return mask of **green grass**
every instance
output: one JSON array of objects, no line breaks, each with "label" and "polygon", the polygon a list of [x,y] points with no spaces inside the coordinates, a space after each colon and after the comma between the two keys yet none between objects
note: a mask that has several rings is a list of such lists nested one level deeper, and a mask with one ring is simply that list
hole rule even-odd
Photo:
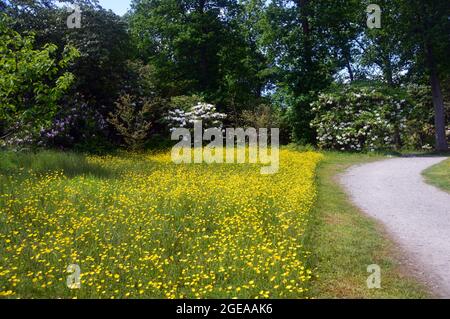
[{"label": "green grass", "polygon": [[427,182],[440,188],[450,193],[450,159],[447,160],[442,162],[426,170],[423,174]]},{"label": "green grass", "polygon": [[0,175],[11,175],[16,174],[22,171],[27,171],[31,170],[35,173],[47,173],[59,170],[64,172],[65,175],[72,177],[79,175],[88,175],[101,177],[104,176],[108,176],[111,172],[99,165],[88,163],[85,156],[81,154],[52,151],[41,151],[37,153],[29,152],[0,152]]},{"label": "green grass", "polygon": [[[55,152],[25,153],[0,152],[0,298],[234,298],[304,298],[309,296],[306,289],[313,275],[306,265],[309,255],[301,244],[315,198],[315,169],[322,156],[316,153],[281,150],[280,173],[268,176],[260,174],[260,165],[175,165],[171,162],[170,153],[93,156]],[[66,286],[67,266],[77,264],[81,269],[81,290],[71,290]]]},{"label": "green grass", "polygon": [[[350,166],[356,164],[381,159],[380,155],[365,155],[334,153],[326,153],[325,159],[319,166],[317,178],[318,182],[318,200],[313,213],[314,218],[311,222],[306,242],[309,248],[313,253],[313,261],[317,267],[318,279],[312,283],[312,295],[322,298],[424,298],[428,297],[426,290],[412,278],[407,276],[407,271],[401,268],[396,248],[384,233],[381,226],[358,210],[349,200],[347,196],[337,182],[337,176]],[[372,264],[377,264],[381,267],[382,279],[381,285],[383,289],[368,289],[366,282],[368,277],[367,266]]]},{"label": "green grass", "polygon": [[[291,171],[278,177],[263,178],[250,167],[240,165],[198,166],[186,169],[168,164],[166,155],[122,155],[89,158],[79,154],[46,151],[38,153],[0,152],[0,293],[15,292],[9,297],[82,298],[163,298],[183,295],[187,297],[252,297],[375,298],[417,298],[428,297],[424,289],[402,271],[398,263],[394,246],[383,234],[383,230],[352,205],[336,182],[336,176],[352,164],[381,159],[379,155],[327,153],[317,172],[318,196],[312,215],[309,207],[312,197],[307,194],[314,177],[305,177],[315,165],[310,159],[296,170],[296,152],[289,157]],[[81,291],[69,291],[65,285],[66,267],[73,263],[79,264],[84,275]],[[367,266],[375,263],[382,267],[382,290],[370,290],[366,288]],[[303,294],[288,288],[292,281],[310,289]],[[319,278],[299,284],[298,277],[308,276],[307,269]],[[275,212],[289,211],[292,204],[296,207],[294,215],[286,214],[281,221]],[[285,242],[278,251],[271,243]],[[311,254],[302,255],[306,249],[297,245],[303,243]],[[226,178],[233,181],[231,187],[223,182]],[[287,269],[289,282],[284,282]],[[302,220],[309,220],[306,227]]]}]

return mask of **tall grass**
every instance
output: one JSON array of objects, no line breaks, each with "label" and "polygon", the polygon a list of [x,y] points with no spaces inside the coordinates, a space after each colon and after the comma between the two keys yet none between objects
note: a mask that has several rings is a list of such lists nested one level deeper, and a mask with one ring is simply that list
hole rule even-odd
[{"label": "tall grass", "polygon": [[0,153],[0,174],[5,175],[13,175],[20,171],[31,171],[40,174],[57,171],[61,171],[67,176],[72,177],[78,175],[92,175],[100,177],[108,176],[109,172],[105,168],[95,164],[89,163],[84,155],[75,153],[69,153],[53,151],[44,151],[35,153],[31,152],[19,152],[5,151]]},{"label": "tall grass", "polygon": [[[300,298],[308,296],[308,283],[315,274],[305,265],[310,255],[302,246],[302,237],[316,196],[314,182],[315,168],[322,156],[313,152],[281,151],[280,172],[269,176],[259,174],[261,166],[257,164],[245,165],[176,165],[171,162],[170,153],[152,154],[128,154],[84,157],[80,155],[54,152],[32,153],[2,153],[0,173],[0,297],[21,298],[206,298],[277,298],[281,297]],[[81,290],[71,290],[66,286],[67,266],[77,264],[81,269]]]}]

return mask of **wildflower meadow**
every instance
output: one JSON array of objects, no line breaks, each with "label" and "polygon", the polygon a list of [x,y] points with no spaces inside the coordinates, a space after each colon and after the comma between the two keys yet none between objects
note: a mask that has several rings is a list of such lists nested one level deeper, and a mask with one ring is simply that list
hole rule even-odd
[{"label": "wildflower meadow", "polygon": [[[240,314],[288,318],[282,311],[304,314],[305,299],[450,298],[450,223],[449,170],[450,121],[450,1],[359,0],[0,0],[0,299],[119,299],[105,307],[114,312],[119,301],[164,313],[164,318],[229,317]],[[54,303],[50,312],[60,315],[75,305],[56,311]],[[332,309],[314,301],[316,308]],[[28,308],[14,306],[14,311]]]},{"label": "wildflower meadow", "polygon": [[[308,285],[316,274],[308,266],[309,253],[301,243],[316,196],[315,169],[322,156],[313,152],[302,153],[284,149],[280,155],[280,173],[273,175],[261,175],[258,164],[236,165],[173,165],[167,152],[154,155],[83,156],[49,152],[40,153],[31,157],[12,153],[2,153],[0,209],[0,293],[2,297],[34,298],[308,298]],[[72,264],[80,267],[80,289],[70,289],[67,285],[67,268]]]}]

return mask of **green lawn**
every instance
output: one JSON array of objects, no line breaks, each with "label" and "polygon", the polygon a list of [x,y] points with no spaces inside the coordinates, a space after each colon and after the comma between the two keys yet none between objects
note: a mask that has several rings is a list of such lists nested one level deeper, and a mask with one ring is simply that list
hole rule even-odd
[{"label": "green lawn", "polygon": [[[394,244],[384,234],[383,228],[370,218],[365,215],[349,202],[347,196],[337,182],[337,175],[342,172],[351,165],[376,160],[382,156],[335,153],[326,153],[325,159],[320,165],[318,171],[318,199],[313,214],[314,218],[311,222],[306,244],[313,253],[313,260],[320,276],[312,285],[312,295],[322,298],[424,298],[429,297],[425,289],[413,279],[406,276],[406,271],[401,269]],[[372,264],[378,264],[381,268],[382,279],[381,283],[382,289],[368,289],[366,282],[368,277],[367,266]]]},{"label": "green lawn", "polygon": [[440,188],[446,191],[450,192],[450,159],[447,160],[436,165],[428,169],[423,173],[427,182]]}]

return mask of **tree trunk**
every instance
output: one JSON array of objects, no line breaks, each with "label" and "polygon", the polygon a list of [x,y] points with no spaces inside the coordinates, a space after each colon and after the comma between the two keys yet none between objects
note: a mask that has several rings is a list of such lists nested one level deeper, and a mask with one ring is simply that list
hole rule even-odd
[{"label": "tree trunk", "polygon": [[204,12],[205,7],[206,3],[206,0],[199,0],[197,4],[198,10],[202,15]]},{"label": "tree trunk", "polygon": [[426,56],[430,73],[430,82],[432,90],[433,101],[435,117],[435,125],[436,147],[436,151],[448,151],[448,144],[446,134],[446,130],[445,109],[444,105],[443,96],[441,90],[440,82],[438,76],[432,48],[430,44],[426,44]]},{"label": "tree trunk", "polygon": [[[209,66],[208,55],[207,51],[208,43],[204,41],[200,42],[199,53],[200,83],[201,91],[207,91],[210,84],[209,77]],[[206,0],[199,0],[197,4],[198,4],[197,10],[201,15],[201,24],[202,22],[201,29],[202,32],[205,36],[208,32],[208,28],[204,19],[205,8],[206,4]]]},{"label": "tree trunk", "polygon": [[302,29],[305,36],[309,37],[310,33],[309,14],[306,10],[307,10],[307,6],[309,2],[309,0],[298,0],[297,5],[300,8],[301,12],[301,17]]},{"label": "tree trunk", "polygon": [[384,67],[383,69],[384,77],[390,87],[394,87],[393,73],[391,61],[391,58],[389,54],[385,54],[383,58],[383,63]]},{"label": "tree trunk", "polygon": [[350,82],[354,82],[354,74],[351,64],[350,60],[347,56],[346,61],[346,66],[349,74]]},{"label": "tree trunk", "polygon": [[[303,85],[307,87],[311,87],[311,83],[313,80],[312,72],[313,74],[313,46],[311,34],[310,16],[310,12],[308,6],[310,0],[297,0],[296,4],[299,11],[299,18],[301,22],[302,28],[302,38],[301,38],[303,49],[302,53],[304,61],[304,70],[306,74],[310,74],[305,76],[309,83]],[[310,91],[308,89],[304,91]]]}]

